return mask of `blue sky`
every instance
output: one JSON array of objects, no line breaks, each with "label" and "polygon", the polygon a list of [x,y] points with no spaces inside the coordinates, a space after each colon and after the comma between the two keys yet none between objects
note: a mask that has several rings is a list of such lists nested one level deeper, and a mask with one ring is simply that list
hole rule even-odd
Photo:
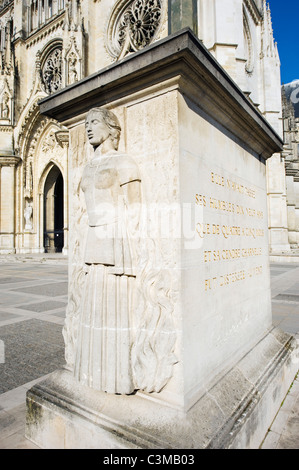
[{"label": "blue sky", "polygon": [[281,65],[281,77],[282,83],[289,83],[294,80],[299,78],[299,0],[268,0],[272,16],[273,29],[275,41],[277,42]]}]

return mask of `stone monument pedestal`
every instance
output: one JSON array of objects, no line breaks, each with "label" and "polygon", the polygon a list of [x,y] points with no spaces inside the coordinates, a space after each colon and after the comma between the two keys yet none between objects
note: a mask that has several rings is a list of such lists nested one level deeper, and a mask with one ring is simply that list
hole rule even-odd
[{"label": "stone monument pedestal", "polygon": [[189,411],[174,407],[156,397],[140,392],[132,396],[111,395],[78,385],[70,371],[62,370],[55,372],[45,381],[33,387],[27,394],[27,438],[45,449],[180,449],[231,448],[235,449],[258,448],[262,441],[287,392],[296,372],[296,365],[294,359],[294,340],[274,328],[240,361],[207,391]]},{"label": "stone monument pedestal", "polygon": [[[259,446],[277,412],[298,369],[296,343],[293,338],[272,327],[267,213],[266,160],[283,146],[276,133],[190,30],[183,30],[43,100],[40,104],[41,112],[62,122],[70,130],[70,212],[73,216],[70,229],[70,266],[69,303],[64,331],[67,366],[28,392],[26,436],[43,448],[148,448],[162,449],[231,448],[255,448]],[[84,385],[75,378],[78,326],[82,313],[82,284],[85,274],[83,253],[88,225],[80,186],[81,176],[91,150],[85,135],[84,117],[90,109],[99,106],[113,111],[119,119],[121,130],[120,150],[134,159],[139,172],[142,196],[140,216],[140,247],[136,278],[138,287],[135,307],[130,310],[130,338],[121,344],[122,351],[129,351],[135,392],[130,395],[117,395],[98,391]],[[108,340],[109,354],[103,354],[107,369],[117,370],[118,345]],[[128,339],[127,327],[117,326],[109,328],[109,339],[125,332]],[[97,345],[93,344],[92,355],[97,356]]]}]

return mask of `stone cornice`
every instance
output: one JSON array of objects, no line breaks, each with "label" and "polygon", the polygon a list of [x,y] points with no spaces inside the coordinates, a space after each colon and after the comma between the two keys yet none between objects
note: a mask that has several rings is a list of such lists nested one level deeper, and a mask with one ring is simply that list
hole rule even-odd
[{"label": "stone cornice", "polygon": [[285,165],[286,169],[286,176],[291,176],[293,177],[297,175],[299,170],[299,163],[297,159],[295,161],[295,159],[292,161],[286,161]]},{"label": "stone cornice", "polygon": [[13,132],[13,128],[9,123],[8,125],[0,124],[0,133],[2,132],[11,133]]},{"label": "stone cornice", "polygon": [[0,153],[0,167],[5,166],[17,166],[21,160],[20,157],[13,155],[9,156],[1,155]]},{"label": "stone cornice", "polygon": [[40,112],[57,120],[63,122],[85,113],[92,107],[107,105],[134,94],[143,92],[150,87],[159,86],[171,79],[182,94],[190,99],[200,108],[230,132],[235,135],[262,158],[267,159],[274,153],[282,151],[283,142],[268,122],[244,94],[197,37],[188,29],[184,29],[114,64],[40,101]]},{"label": "stone cornice", "polygon": [[38,42],[43,39],[54,31],[63,26],[64,22],[65,11],[64,13],[64,10],[63,12],[56,16],[57,17],[52,18],[46,23],[38,29],[34,31],[27,37],[25,41],[26,45],[26,48],[30,48],[30,47]]},{"label": "stone cornice", "polygon": [[63,131],[59,131],[55,132],[55,136],[56,140],[61,147],[68,147],[69,143],[69,134],[68,130],[65,131],[61,130]]}]

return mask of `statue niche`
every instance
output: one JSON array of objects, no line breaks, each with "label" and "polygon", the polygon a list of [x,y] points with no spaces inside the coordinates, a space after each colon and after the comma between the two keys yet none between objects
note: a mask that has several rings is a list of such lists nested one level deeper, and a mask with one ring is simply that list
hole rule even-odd
[{"label": "statue niche", "polygon": [[70,85],[75,83],[78,81],[77,62],[77,58],[75,54],[73,53],[69,55],[68,62],[68,84]]},{"label": "statue niche", "polygon": [[30,201],[26,199],[26,206],[24,210],[25,227],[25,231],[31,231],[33,228],[32,218],[33,212],[33,208],[32,201]]}]

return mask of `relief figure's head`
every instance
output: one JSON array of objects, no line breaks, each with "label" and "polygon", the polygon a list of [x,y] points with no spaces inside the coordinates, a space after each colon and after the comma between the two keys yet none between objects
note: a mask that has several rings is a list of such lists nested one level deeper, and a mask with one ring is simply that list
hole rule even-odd
[{"label": "relief figure's head", "polygon": [[86,117],[85,125],[87,136],[91,145],[96,149],[100,146],[105,142],[109,145],[107,145],[108,148],[110,146],[112,150],[117,150],[119,144],[121,129],[119,122],[117,118],[113,112],[102,108],[92,108],[88,113]]}]

